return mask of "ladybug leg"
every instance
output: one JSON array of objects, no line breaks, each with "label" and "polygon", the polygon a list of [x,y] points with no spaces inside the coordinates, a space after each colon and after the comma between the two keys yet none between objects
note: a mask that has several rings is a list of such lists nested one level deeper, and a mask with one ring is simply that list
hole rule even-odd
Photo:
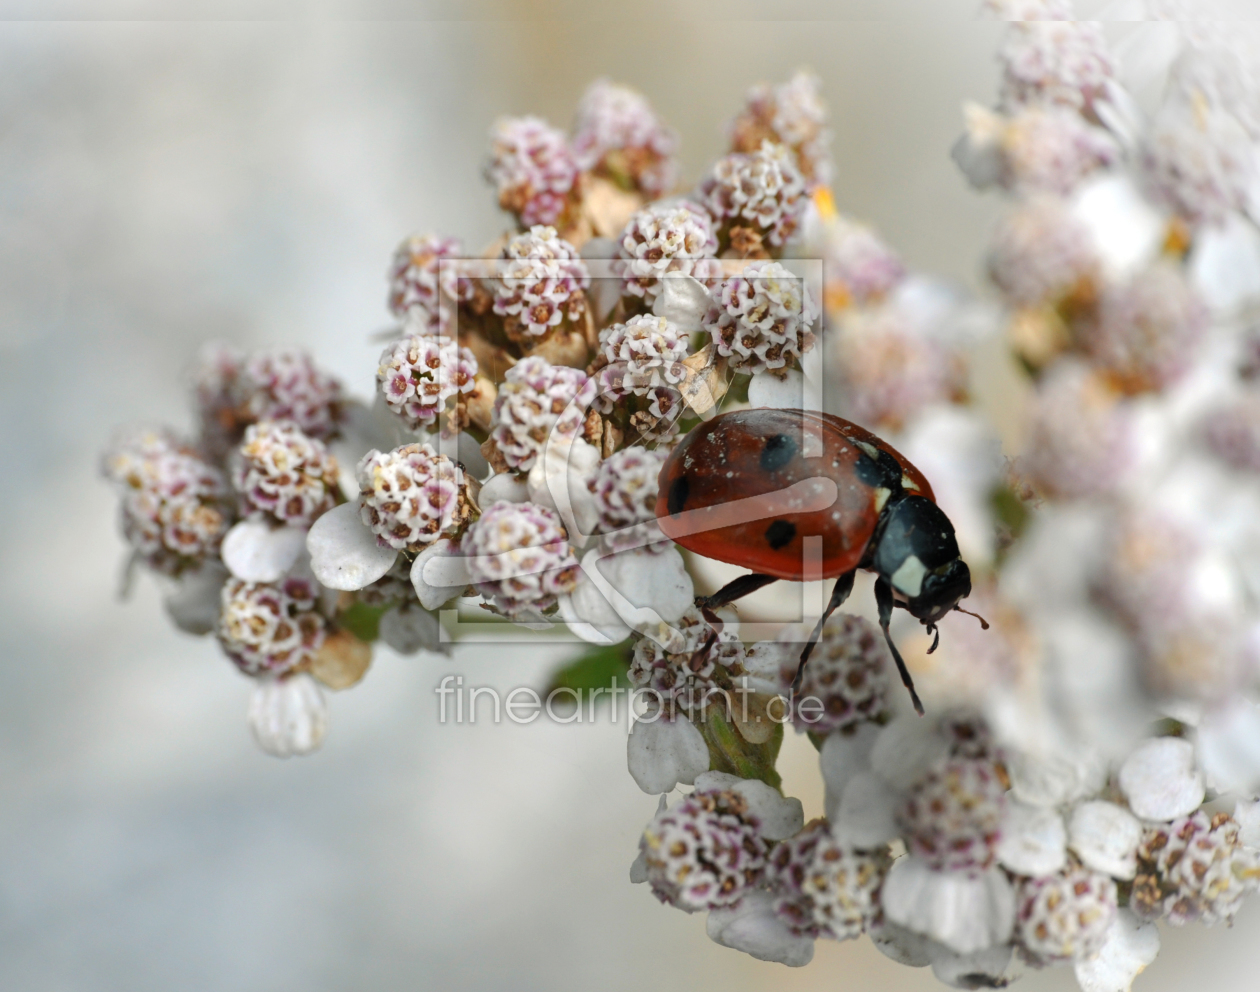
[{"label": "ladybug leg", "polygon": [[696,602],[697,607],[703,610],[707,609],[711,610],[726,605],[752,593],[765,586],[777,580],[775,577],[759,573],[752,573],[738,577],[730,582],[713,595],[706,597],[697,597]]},{"label": "ladybug leg", "polygon": [[792,683],[792,694],[794,695],[799,691],[804,669],[809,657],[821,634],[823,626],[833,612],[842,605],[852,591],[856,569],[840,575],[837,579],[827,606],[814,628],[806,645],[802,652],[797,671]]},{"label": "ladybug leg", "polygon": [[900,654],[892,640],[889,631],[894,601],[891,587],[882,577],[875,582],[875,594],[878,610],[879,622],[887,644],[892,654],[903,682],[910,693],[913,706],[919,715],[924,715],[924,708],[915,690],[912,679]]}]

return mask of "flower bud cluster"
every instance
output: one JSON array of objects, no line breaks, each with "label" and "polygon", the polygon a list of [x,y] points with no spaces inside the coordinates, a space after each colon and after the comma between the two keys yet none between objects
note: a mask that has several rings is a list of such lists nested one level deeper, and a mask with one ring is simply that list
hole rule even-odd
[{"label": "flower bud cluster", "polygon": [[230,488],[220,470],[164,432],[144,430],[121,439],[105,457],[103,465],[104,475],[118,487],[123,534],[135,554],[150,568],[174,576],[217,555],[218,547],[233,518]]},{"label": "flower bud cluster", "polygon": [[384,453],[374,450],[368,452],[357,467],[359,515],[381,546],[416,553],[442,537],[455,537],[468,523],[475,512],[471,484],[460,465],[426,444],[412,443]]},{"label": "flower bud cluster", "polygon": [[477,360],[470,349],[460,346],[456,340],[427,335],[410,337],[388,346],[382,354],[376,373],[378,387],[388,407],[412,430],[433,429],[442,415],[449,413],[453,405],[476,389]]},{"label": "flower bud cluster", "polygon": [[573,157],[579,169],[609,178],[619,186],[637,189],[652,199],[667,194],[675,185],[677,174],[677,135],[661,121],[643,96],[630,88],[602,79],[592,84],[579,102],[572,141]]},{"label": "flower bud cluster", "polygon": [[239,496],[243,516],[261,515],[276,522],[307,528],[322,514],[337,504],[338,465],[323,443],[306,435],[292,423],[264,421],[248,427],[233,466],[233,484]]}]

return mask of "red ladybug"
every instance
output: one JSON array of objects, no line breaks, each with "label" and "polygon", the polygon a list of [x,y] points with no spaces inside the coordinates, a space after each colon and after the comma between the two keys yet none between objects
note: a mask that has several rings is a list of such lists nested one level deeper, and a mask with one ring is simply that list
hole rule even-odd
[{"label": "red ladybug", "polygon": [[809,577],[837,577],[829,603],[801,656],[795,687],[827,617],[846,600],[859,567],[876,573],[875,592],[881,628],[918,713],[924,712],[906,667],[888,632],[893,607],[905,608],[935,634],[935,623],[972,591],[968,566],[961,560],[953,525],[935,502],[931,486],[916,467],[885,442],[859,426],[828,414],[795,410],[753,409],[724,413],[695,428],[670,455],[660,471],[656,513],[661,530],[680,545],[700,555],[753,569],[698,604],[709,609],[729,603],[777,579],[803,580],[807,538],[821,538],[821,572]]}]

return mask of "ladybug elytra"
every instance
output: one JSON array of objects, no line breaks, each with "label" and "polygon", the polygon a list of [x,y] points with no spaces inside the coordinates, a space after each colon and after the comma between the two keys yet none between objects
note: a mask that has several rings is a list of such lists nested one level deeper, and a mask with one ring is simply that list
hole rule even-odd
[{"label": "ladybug elytra", "polygon": [[880,626],[917,711],[924,712],[906,667],[888,632],[893,607],[906,609],[936,635],[935,623],[971,592],[970,569],[961,559],[953,525],[935,502],[931,486],[916,467],[880,438],[853,423],[818,411],[751,409],[724,413],[696,427],[673,451],[662,467],[656,514],[663,533],[696,554],[752,569],[699,604],[710,609],[733,601],[777,579],[837,578],[830,600],[801,655],[794,689],[826,619],[851,593],[857,568],[873,571]]}]

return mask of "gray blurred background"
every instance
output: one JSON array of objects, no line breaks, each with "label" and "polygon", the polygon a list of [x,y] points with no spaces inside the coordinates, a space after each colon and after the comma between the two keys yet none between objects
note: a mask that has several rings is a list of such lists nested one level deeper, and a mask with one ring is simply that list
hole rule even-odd
[{"label": "gray blurred background", "polygon": [[[894,966],[865,943],[819,943],[814,965],[799,971],[759,963],[707,941],[702,920],[664,907],[626,878],[639,833],[656,806],[626,774],[624,726],[438,726],[433,688],[449,672],[474,685],[537,684],[561,653],[556,647],[467,648],[453,659],[380,653],[365,683],[332,699],[332,731],[316,756],[284,762],[260,754],[243,723],[248,685],[209,642],[174,633],[147,577],[125,605],[114,598],[123,551],[110,492],[96,477],[97,456],[118,422],[189,423],[180,373],[203,339],[302,344],[365,397],[379,347],[368,336],[386,323],[384,270],[395,243],[416,229],[458,234],[474,249],[499,234],[502,222],[480,177],[487,127],[499,113],[537,112],[565,126],[584,85],[601,73],[642,89],[683,136],[687,180],[723,148],[722,128],[750,84],[810,65],[824,78],[833,116],[839,208],[876,225],[912,264],[979,287],[978,258],[998,204],[970,193],[947,159],[964,100],[992,98],[997,24],[971,22],[972,0],[925,0],[902,21],[667,22],[625,6],[620,23],[546,21],[561,8],[535,7],[541,19],[511,22],[17,23],[0,24],[0,400],[4,413],[0,484],[0,988],[7,990],[302,990],[458,988],[558,989],[932,989],[931,973]],[[1143,990],[1250,988],[1258,908],[1249,904],[1235,929],[1173,931]],[[821,814],[821,788],[812,747],[796,738],[786,744],[786,789]],[[1027,990],[1074,988],[1069,972],[1029,977]],[[888,11],[888,5],[852,3],[831,10],[843,18]]]}]

